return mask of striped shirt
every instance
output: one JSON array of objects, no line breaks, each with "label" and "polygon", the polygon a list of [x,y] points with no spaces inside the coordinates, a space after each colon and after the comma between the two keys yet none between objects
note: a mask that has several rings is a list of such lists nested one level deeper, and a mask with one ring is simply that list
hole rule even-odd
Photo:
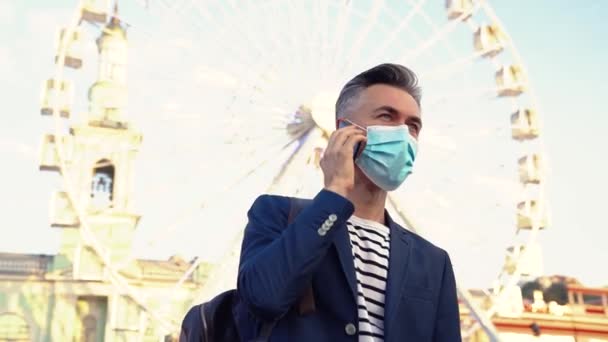
[{"label": "striped shirt", "polygon": [[389,228],[380,223],[352,216],[347,223],[353,254],[356,273],[358,294],[357,299],[359,323],[359,342],[375,342],[384,340],[384,315],[386,282],[388,271],[390,232]]}]

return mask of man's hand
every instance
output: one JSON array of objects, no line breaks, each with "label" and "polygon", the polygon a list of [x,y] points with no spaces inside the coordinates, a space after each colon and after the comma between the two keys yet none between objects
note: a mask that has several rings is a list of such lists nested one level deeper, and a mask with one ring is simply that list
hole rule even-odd
[{"label": "man's hand", "polygon": [[354,148],[357,143],[366,141],[366,136],[364,131],[354,125],[350,125],[333,132],[329,139],[328,144],[320,163],[324,176],[325,189],[329,190],[346,197],[348,193],[354,186],[354,157],[353,159]]}]

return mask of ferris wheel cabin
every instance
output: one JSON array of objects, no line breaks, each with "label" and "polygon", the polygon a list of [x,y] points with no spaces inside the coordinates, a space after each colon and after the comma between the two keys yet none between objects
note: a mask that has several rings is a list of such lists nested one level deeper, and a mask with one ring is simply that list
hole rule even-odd
[{"label": "ferris wheel cabin", "polygon": [[44,82],[41,93],[41,115],[53,115],[54,108],[58,108],[60,116],[69,119],[73,100],[73,87],[71,82],[66,80],[58,81],[51,78]]},{"label": "ferris wheel cabin", "polygon": [[57,144],[61,144],[62,156],[63,160],[69,163],[72,158],[73,137],[69,135],[65,135],[57,139],[55,135],[50,133],[44,135],[40,146],[39,157],[39,170],[44,171],[56,171],[61,172],[59,154]]},{"label": "ferris wheel cabin", "polygon": [[474,45],[475,51],[479,53],[484,57],[493,57],[497,55],[502,52],[506,43],[506,36],[498,26],[494,25],[488,25],[486,26],[481,26],[475,31],[474,36]]},{"label": "ferris wheel cabin", "polygon": [[455,19],[460,18],[464,20],[471,16],[473,8],[474,8],[472,0],[446,0],[446,7],[448,18],[451,20]]},{"label": "ferris wheel cabin", "polygon": [[530,230],[536,227],[539,229],[544,229],[547,225],[547,218],[545,210],[543,205],[540,200],[534,199],[527,199],[517,204],[517,229],[523,229]]},{"label": "ferris wheel cabin", "polygon": [[53,193],[50,204],[49,220],[51,224],[51,227],[57,228],[78,227],[80,224],[78,217],[70,201],[67,193],[63,191],[58,191]]},{"label": "ferris wheel cabin", "polygon": [[527,80],[522,68],[518,65],[507,65],[502,67],[495,73],[495,79],[497,86],[498,96],[504,97],[513,96],[518,96],[523,92],[527,90]]},{"label": "ferris wheel cabin", "polygon": [[539,184],[541,180],[542,171],[541,166],[541,160],[539,154],[534,153],[520,158],[518,161],[519,175],[521,183],[526,184]]},{"label": "ferris wheel cabin", "polygon": [[539,127],[539,123],[537,114],[535,110],[527,108],[522,108],[517,111],[511,115],[512,139],[520,141],[529,140],[533,139],[538,138],[540,132]]},{"label": "ferris wheel cabin", "polygon": [[525,277],[533,277],[540,276],[543,272],[542,252],[541,247],[538,243],[532,243],[527,246],[523,244],[516,244],[506,249],[506,252],[504,270],[511,275],[515,273],[517,267],[519,267],[520,274]]},{"label": "ferris wheel cabin", "polygon": [[[59,60],[60,51],[64,51],[64,66],[75,69],[79,69],[82,65],[84,48],[83,47],[82,30],[80,26],[70,31],[66,28],[59,30],[56,43],[56,48],[55,63]],[[66,37],[69,31],[70,35]],[[62,48],[64,44],[66,48]]]},{"label": "ferris wheel cabin", "polygon": [[81,18],[85,21],[92,23],[105,23],[107,20],[107,10],[110,4],[110,0],[83,0],[81,8]]}]

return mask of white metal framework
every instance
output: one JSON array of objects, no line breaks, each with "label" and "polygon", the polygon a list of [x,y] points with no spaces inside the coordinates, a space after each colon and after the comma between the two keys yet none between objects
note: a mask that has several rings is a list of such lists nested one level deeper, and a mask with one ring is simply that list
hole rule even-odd
[{"label": "white metal framework", "polygon": [[[220,260],[202,300],[220,288],[233,285],[239,242],[248,207],[258,193],[267,192],[301,196],[312,196],[322,184],[318,163],[328,135],[333,129],[333,107],[339,87],[357,73],[382,62],[404,63],[419,73],[424,93],[422,107],[424,125],[415,172],[401,189],[390,194],[390,212],[408,228],[421,227],[421,233],[449,250],[459,279],[472,272],[487,273],[486,266],[500,271],[488,294],[488,306],[476,305],[461,287],[459,292],[475,319],[492,336],[496,336],[489,318],[496,314],[513,315],[506,305],[521,277],[540,273],[537,233],[547,225],[547,205],[544,191],[547,163],[541,137],[540,111],[524,63],[504,26],[486,0],[380,1],[179,1],[155,0],[132,2],[124,0],[119,17],[129,33],[129,118],[141,128],[149,145],[141,152],[136,193],[143,204],[145,246],[162,250],[164,245],[180,246],[181,252]],[[54,116],[55,130],[45,137],[40,168],[59,171],[64,177],[64,191],[53,197],[56,204],[73,206],[76,215],[60,220],[66,226],[78,224],[83,238],[109,270],[111,282],[168,330],[175,330],[177,322],[151,310],[115,269],[108,257],[109,253],[87,230],[87,215],[80,206],[65,166],[70,157],[69,144],[54,142],[68,139],[63,126],[83,104],[78,102],[84,88],[73,85],[86,79],[83,73],[91,67],[92,42],[110,16],[111,1],[79,1],[71,21],[60,31],[54,78],[45,80],[40,113]],[[479,327],[477,323],[465,326],[465,337]],[[506,253],[495,253],[496,244],[505,244]],[[487,263],[474,263],[484,257]]]}]

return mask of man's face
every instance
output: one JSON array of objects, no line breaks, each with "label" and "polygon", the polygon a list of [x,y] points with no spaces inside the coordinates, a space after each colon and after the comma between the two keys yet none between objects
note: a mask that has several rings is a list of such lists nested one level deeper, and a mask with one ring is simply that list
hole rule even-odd
[{"label": "man's face", "polygon": [[346,118],[359,125],[365,127],[376,125],[392,126],[403,125],[408,125],[411,135],[417,139],[422,126],[420,114],[420,108],[412,96],[404,90],[392,86],[381,84],[377,84],[367,88],[360,93],[358,98],[353,105],[349,116]]}]

